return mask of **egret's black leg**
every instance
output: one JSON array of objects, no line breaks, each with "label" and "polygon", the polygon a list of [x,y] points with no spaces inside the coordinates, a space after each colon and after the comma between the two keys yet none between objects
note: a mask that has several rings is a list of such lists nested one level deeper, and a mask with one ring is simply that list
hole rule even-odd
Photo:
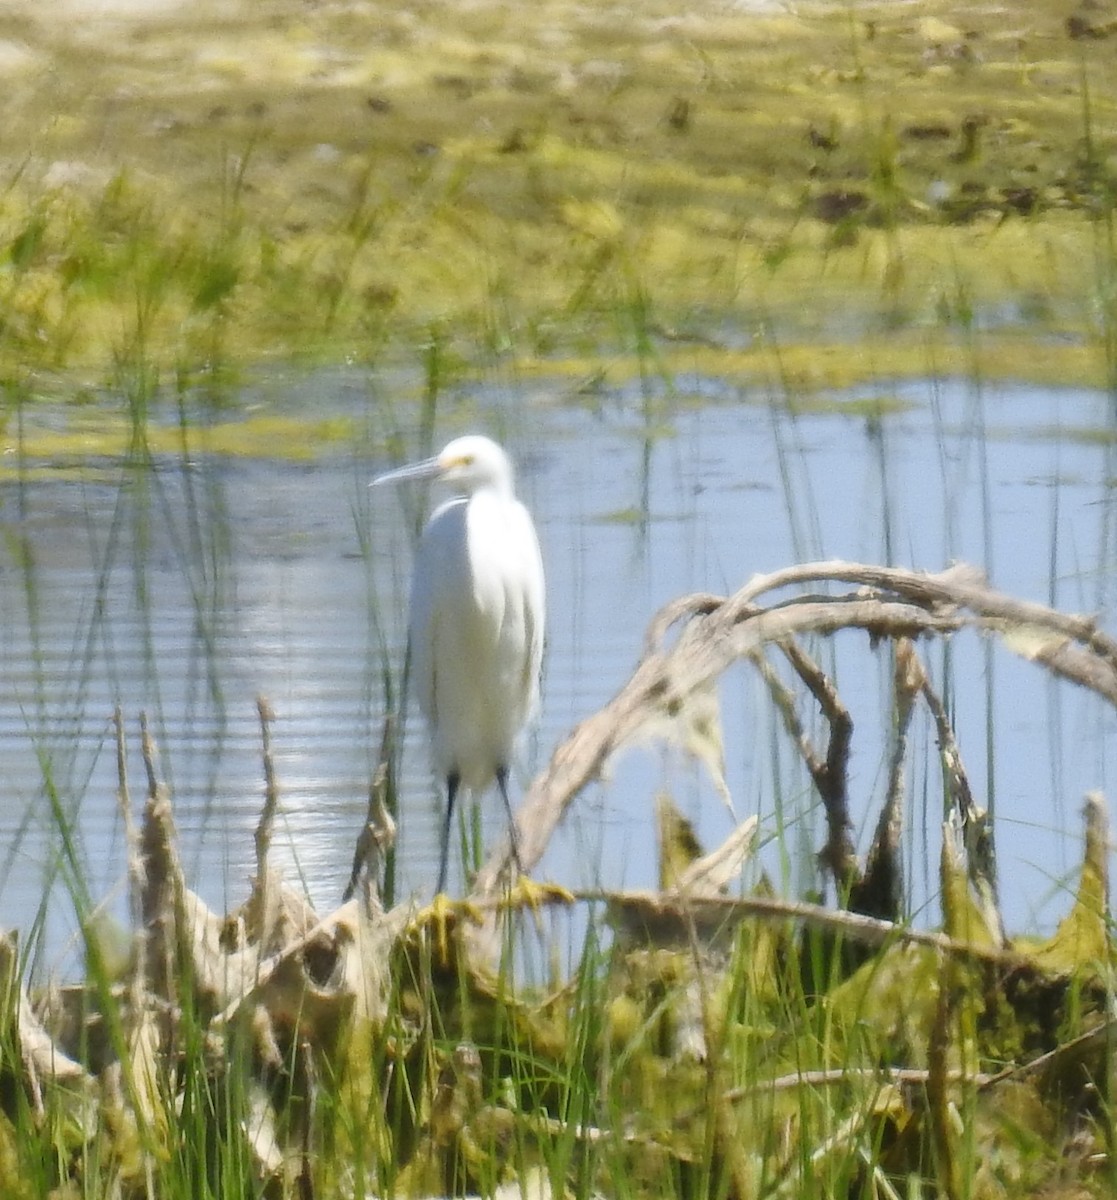
[{"label": "egret's black leg", "polygon": [[456,772],[452,772],[447,779],[447,804],[442,834],[440,864],[436,894],[441,894],[445,891],[452,817],[455,801],[460,784],[460,775]]},{"label": "egret's black leg", "polygon": [[518,873],[523,873],[519,850],[519,835],[517,823],[512,809],[508,793],[508,768],[505,764],[496,769],[496,778],[509,821],[509,834],[513,858]]}]

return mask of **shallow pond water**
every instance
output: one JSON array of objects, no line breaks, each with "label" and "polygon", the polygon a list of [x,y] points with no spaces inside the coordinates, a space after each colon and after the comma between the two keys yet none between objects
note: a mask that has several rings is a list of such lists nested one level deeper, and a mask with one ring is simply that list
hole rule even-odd
[{"label": "shallow pond water", "polygon": [[[266,694],[276,713],[272,742],[282,797],[275,853],[323,908],[337,901],[347,878],[383,717],[385,664],[400,669],[411,533],[423,495],[369,493],[366,481],[387,463],[374,455],[378,387],[355,370],[277,377],[244,388],[242,403],[342,420],[352,432],[306,461],[166,453],[143,468],[114,459],[39,461],[8,453],[0,506],[0,923],[27,931],[44,919],[44,966],[63,967],[72,957],[73,907],[61,862],[60,821],[73,826],[82,888],[123,915],[125,863],[111,714],[119,702],[128,720],[133,807],[145,791],[136,718],[145,709],[161,747],[189,878],[213,906],[234,906],[246,895],[263,788],[255,696]],[[836,557],[936,569],[955,559],[984,565],[999,590],[1077,610],[1105,612],[1112,599],[1115,553],[1113,412],[1104,394],[940,380],[865,388],[798,413],[715,379],[694,377],[659,395],[633,384],[557,406],[546,383],[468,396],[469,426],[499,435],[518,459],[520,490],[536,514],[548,569],[550,620],[542,718],[524,748],[521,782],[571,727],[610,698],[636,664],[646,621],[661,604],[691,590],[731,591],[753,574],[811,559]],[[1114,774],[1115,715],[1093,699],[970,637],[951,647],[948,693],[978,802],[995,804],[1004,911],[1014,931],[1048,930],[1063,914],[1081,850],[1079,806],[1086,789],[1108,787]],[[652,884],[655,874],[652,797],[668,787],[711,846],[732,823],[701,771],[667,750],[636,748],[581,799],[553,844],[540,873],[574,886]],[[811,882],[810,853],[822,844],[822,814],[757,681],[741,671],[722,686],[726,773],[738,815],[758,811],[766,844],[759,861],[781,890],[796,893]],[[876,820],[884,783],[883,658],[851,634],[823,653],[856,720],[851,785],[862,850]],[[417,716],[407,722],[398,882],[401,893],[429,891],[436,866],[439,804]],[[932,732],[921,731],[911,773],[907,873],[911,904],[933,923],[941,800]],[[488,839],[502,830],[495,795],[482,806]],[[44,408],[26,418],[39,428],[73,418]],[[461,430],[447,405],[437,441]],[[943,652],[928,645],[924,653],[941,681]]]}]

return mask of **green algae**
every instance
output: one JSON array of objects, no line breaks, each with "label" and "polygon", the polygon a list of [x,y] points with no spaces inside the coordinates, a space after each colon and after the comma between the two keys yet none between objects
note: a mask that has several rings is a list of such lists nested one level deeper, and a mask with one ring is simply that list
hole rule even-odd
[{"label": "green algae", "polygon": [[[194,422],[188,429],[149,422],[143,426],[142,453],[144,457],[207,455],[232,458],[276,459],[290,462],[314,460],[352,443],[356,435],[355,422],[339,417],[318,419],[262,412],[205,424]],[[135,424],[124,416],[105,413],[82,417],[79,412],[78,418],[65,421],[65,428],[21,430],[18,442],[0,442],[0,449],[5,455],[0,475],[26,480],[57,471],[61,467],[87,466],[93,472],[103,471],[103,460],[119,461],[135,456],[137,449]]]}]

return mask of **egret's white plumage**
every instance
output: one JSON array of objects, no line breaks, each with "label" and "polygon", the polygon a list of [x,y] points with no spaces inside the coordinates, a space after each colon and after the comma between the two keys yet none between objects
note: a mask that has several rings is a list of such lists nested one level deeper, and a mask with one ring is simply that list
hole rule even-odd
[{"label": "egret's white plumage", "polygon": [[511,462],[501,447],[487,437],[471,435],[452,440],[437,457],[379,476],[373,484],[430,478],[449,486],[454,494],[434,511],[422,534],[414,564],[409,621],[413,685],[429,726],[435,765],[447,782],[448,796],[442,840],[438,892],[444,889],[452,811],[459,788],[465,785],[475,796],[496,779],[508,811],[515,850],[515,827],[507,792],[508,771],[515,740],[538,703],[545,620],[544,575],[538,540],[530,514],[515,495]]}]

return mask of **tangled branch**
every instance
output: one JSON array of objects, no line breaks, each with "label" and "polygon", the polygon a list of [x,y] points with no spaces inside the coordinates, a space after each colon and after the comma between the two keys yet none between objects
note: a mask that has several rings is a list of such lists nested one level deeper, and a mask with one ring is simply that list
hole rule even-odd
[{"label": "tangled branch", "polygon": [[[827,809],[829,839],[820,856],[835,873],[840,890],[858,878],[851,870],[844,776],[849,731],[826,677],[811,663],[796,640],[808,635],[831,635],[844,630],[862,630],[875,641],[909,642],[929,635],[945,637],[967,628],[1000,638],[1008,648],[1117,705],[1117,644],[1092,617],[1066,614],[1037,603],[1016,599],[991,588],[980,571],[963,565],[936,574],[836,561],[800,565],[753,578],[727,599],[703,594],[672,602],[653,618],[642,658],[628,682],[604,708],[579,724],[555,751],[546,769],[533,782],[518,815],[520,862],[526,871],[539,862],[555,829],[579,793],[602,773],[610,758],[649,725],[672,717],[737,661],[756,658],[771,644],[782,648],[831,720],[831,744],[827,753],[803,752]],[[498,846],[474,880],[473,896],[491,895],[512,864],[508,843]],[[847,585],[846,592],[819,591],[834,585]],[[673,643],[667,636],[678,627]]]}]

